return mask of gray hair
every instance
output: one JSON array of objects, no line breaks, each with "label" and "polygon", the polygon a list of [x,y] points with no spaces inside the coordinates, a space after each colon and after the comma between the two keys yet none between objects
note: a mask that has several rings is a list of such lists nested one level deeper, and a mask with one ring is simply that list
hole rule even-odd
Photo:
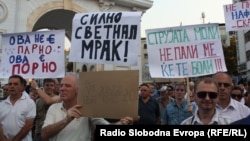
[{"label": "gray hair", "polygon": [[79,73],[71,72],[67,72],[66,71],[65,76],[71,76],[76,79],[76,82],[78,88],[79,86]]}]

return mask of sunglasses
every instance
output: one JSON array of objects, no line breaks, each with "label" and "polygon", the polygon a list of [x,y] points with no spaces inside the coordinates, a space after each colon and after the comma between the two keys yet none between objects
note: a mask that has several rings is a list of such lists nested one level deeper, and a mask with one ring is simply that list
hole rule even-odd
[{"label": "sunglasses", "polygon": [[230,87],[232,85],[229,83],[218,83],[218,84],[220,88],[223,84],[225,88]]},{"label": "sunglasses", "polygon": [[236,94],[231,94],[232,99],[233,98],[236,98],[236,96],[239,100],[240,99],[244,96]]},{"label": "sunglasses", "polygon": [[197,97],[202,99],[206,98],[207,94],[208,95],[210,99],[214,99],[217,98],[218,94],[219,93],[213,92],[209,92],[201,91],[203,92],[198,92],[197,95]]}]

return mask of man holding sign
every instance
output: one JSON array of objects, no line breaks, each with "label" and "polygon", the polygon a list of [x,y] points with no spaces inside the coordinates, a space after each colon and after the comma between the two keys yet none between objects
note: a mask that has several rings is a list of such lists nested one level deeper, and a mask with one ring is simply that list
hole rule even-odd
[{"label": "man holding sign", "polygon": [[[60,95],[62,102],[51,105],[47,113],[42,130],[42,136],[43,140],[58,141],[67,141],[72,140],[77,141],[82,140],[86,141],[90,141],[91,137],[91,129],[92,131],[91,125],[106,125],[111,124],[103,118],[94,118],[82,117],[82,114],[79,109],[82,108],[81,105],[77,105],[77,98],[79,85],[78,82],[78,76],[75,74],[67,74],[61,82]],[[128,125],[133,123],[133,119],[129,117],[126,117],[121,119],[121,120],[113,124],[122,125]]]}]

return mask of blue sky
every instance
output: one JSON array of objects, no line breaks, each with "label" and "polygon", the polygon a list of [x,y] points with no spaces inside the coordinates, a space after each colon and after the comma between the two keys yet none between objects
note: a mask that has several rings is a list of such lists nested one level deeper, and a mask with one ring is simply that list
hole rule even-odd
[{"label": "blue sky", "polygon": [[203,11],[205,15],[204,22],[207,23],[224,23],[225,21],[224,16],[223,5],[232,4],[232,0],[151,0],[154,2],[152,7],[143,15],[141,25],[141,37],[145,37],[145,30],[148,29],[160,28],[178,26],[182,23],[183,27],[185,25],[202,24],[203,22],[202,16],[201,15]]}]

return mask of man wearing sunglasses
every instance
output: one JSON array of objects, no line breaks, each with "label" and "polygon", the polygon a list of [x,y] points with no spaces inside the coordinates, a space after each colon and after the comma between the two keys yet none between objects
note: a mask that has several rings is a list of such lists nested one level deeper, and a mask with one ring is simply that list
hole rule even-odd
[{"label": "man wearing sunglasses", "polygon": [[218,100],[218,93],[219,91],[217,82],[213,78],[205,77],[198,81],[196,85],[195,86],[195,102],[197,103],[198,109],[195,113],[194,116],[188,118],[181,123],[183,125],[223,125],[230,124],[231,122],[231,118],[223,116],[217,111],[215,107]]},{"label": "man wearing sunglasses", "polygon": [[231,97],[236,100],[236,101],[241,102],[243,95],[244,90],[239,86],[235,85],[237,86],[234,86],[231,92]]},{"label": "man wearing sunglasses", "polygon": [[249,108],[243,104],[231,98],[231,93],[233,86],[232,80],[230,75],[228,73],[224,72],[219,72],[215,74],[214,73],[213,77],[217,82],[219,86],[218,102],[217,103],[216,107],[219,112],[224,115],[232,118],[232,122],[243,118],[249,115],[250,113],[250,108]]}]

